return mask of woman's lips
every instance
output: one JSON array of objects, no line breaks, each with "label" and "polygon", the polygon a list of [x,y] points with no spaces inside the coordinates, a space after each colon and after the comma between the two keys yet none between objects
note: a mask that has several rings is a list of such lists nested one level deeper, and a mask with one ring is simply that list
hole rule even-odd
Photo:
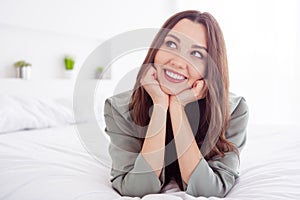
[{"label": "woman's lips", "polygon": [[180,74],[170,70],[165,69],[164,72],[165,78],[169,81],[173,83],[180,83],[185,81],[186,79],[186,77]]}]

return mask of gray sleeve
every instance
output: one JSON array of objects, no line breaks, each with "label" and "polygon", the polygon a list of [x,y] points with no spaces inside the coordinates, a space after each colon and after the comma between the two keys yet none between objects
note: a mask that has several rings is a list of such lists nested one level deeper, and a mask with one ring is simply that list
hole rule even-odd
[{"label": "gray sleeve", "polygon": [[160,192],[161,188],[163,184],[164,180],[163,171],[160,178],[158,178],[154,171],[141,154],[142,142],[139,138],[135,137],[134,132],[133,134],[134,129],[130,129],[131,125],[118,110],[113,107],[110,100],[106,100],[105,104],[104,113],[106,125],[106,132],[110,137],[111,143],[110,141],[109,152],[112,159],[112,167],[111,174],[112,178],[111,180],[113,188],[117,190],[121,195],[128,196],[137,196],[141,197],[147,194]]},{"label": "gray sleeve", "polygon": [[[223,197],[231,190],[235,183],[235,179],[239,177],[239,162],[238,155],[234,152],[226,152],[224,157],[216,156],[208,161],[202,158],[193,172],[189,180],[188,185],[184,184],[184,187],[187,193],[194,196],[203,196],[207,197],[212,196]],[[240,153],[245,145],[246,139],[246,129],[248,121],[249,114],[247,105],[244,99],[241,99],[238,105],[231,115],[230,122],[229,126],[226,132],[226,136],[229,141],[235,144]]]}]

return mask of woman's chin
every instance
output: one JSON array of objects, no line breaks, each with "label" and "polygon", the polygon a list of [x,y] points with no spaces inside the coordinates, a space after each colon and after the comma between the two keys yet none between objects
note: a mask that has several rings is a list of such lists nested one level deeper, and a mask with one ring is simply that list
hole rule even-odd
[{"label": "woman's chin", "polygon": [[171,83],[162,76],[158,76],[158,81],[163,92],[169,95],[174,96],[178,95],[180,93],[185,90],[189,87],[186,82],[178,83]]},{"label": "woman's chin", "polygon": [[161,88],[163,92],[171,96],[175,96],[182,92],[184,90],[177,89],[179,88],[174,88],[166,87],[161,85]]}]

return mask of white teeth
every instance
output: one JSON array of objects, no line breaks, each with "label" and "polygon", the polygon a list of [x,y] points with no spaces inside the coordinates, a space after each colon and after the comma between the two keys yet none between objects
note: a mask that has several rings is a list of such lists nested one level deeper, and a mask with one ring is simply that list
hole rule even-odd
[{"label": "white teeth", "polygon": [[185,77],[178,74],[176,74],[172,72],[166,70],[166,74],[170,77],[177,80],[184,80],[185,78]]}]

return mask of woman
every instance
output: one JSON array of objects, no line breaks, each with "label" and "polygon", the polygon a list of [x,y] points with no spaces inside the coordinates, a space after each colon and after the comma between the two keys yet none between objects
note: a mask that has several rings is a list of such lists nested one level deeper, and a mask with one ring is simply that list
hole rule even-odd
[{"label": "woman", "polygon": [[208,13],[201,13],[197,11],[184,11],[174,15],[167,20],[156,36],[138,74],[133,92],[127,92],[111,97],[106,101],[105,108],[106,132],[110,136],[111,142],[109,151],[112,159],[111,181],[113,186],[120,194],[128,196],[143,196],[147,194],[163,192],[172,186],[184,191],[193,196],[213,196],[224,197],[234,185],[239,175],[239,154],[245,145],[248,116],[248,109],[244,99],[229,93],[229,84],[227,60],[225,44],[221,30],[216,20]]}]

